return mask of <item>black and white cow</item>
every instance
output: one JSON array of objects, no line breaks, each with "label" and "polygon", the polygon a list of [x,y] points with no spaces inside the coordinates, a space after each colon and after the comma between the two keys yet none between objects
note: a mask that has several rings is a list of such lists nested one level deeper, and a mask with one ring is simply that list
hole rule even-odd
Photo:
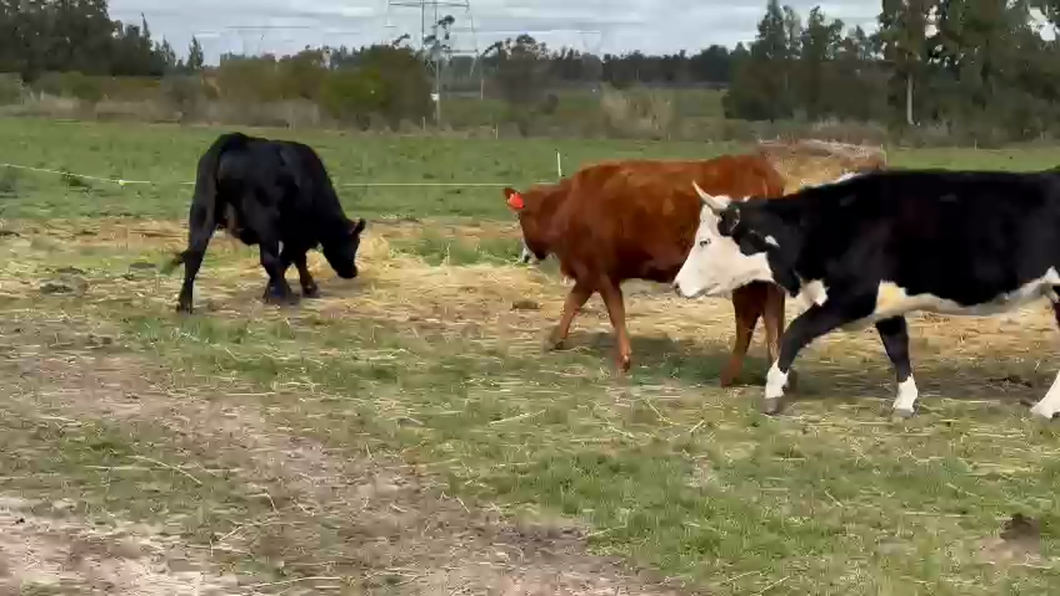
[{"label": "black and white cow", "polygon": [[[768,372],[763,409],[769,413],[780,412],[789,371],[798,352],[813,340],[836,329],[857,329],[874,323],[896,372],[898,389],[893,408],[897,415],[912,416],[918,395],[909,360],[906,312],[925,311],[958,315],[988,315],[1010,310],[1042,297],[1049,299],[1060,324],[1060,170],[1029,173],[928,170],[891,170],[861,174],[840,182],[802,189],[782,199],[731,201],[729,197],[708,195],[693,183],[703,202],[697,240],[673,285],[684,298],[720,295],[755,280],[774,281],[794,296],[802,295],[810,305],[784,332],[778,358]],[[1048,420],[1060,411],[1060,373],[1049,390],[1031,411]]]},{"label": "black and white cow", "polygon": [[354,222],[346,217],[325,167],[313,149],[299,142],[271,140],[235,133],[220,135],[199,160],[193,199],[190,207],[188,246],[169,263],[167,270],[185,264],[185,276],[178,300],[177,311],[192,312],[194,280],[201,266],[205,252],[215,230],[224,229],[247,245],[259,245],[261,265],[269,277],[263,297],[266,302],[293,302],[297,300],[285,278],[285,273],[293,262],[297,269],[305,297],[317,297],[318,289],[307,268],[306,252],[320,246],[326,259],[338,276],[349,280],[358,274],[355,262],[361,234],[366,225],[364,218]]}]

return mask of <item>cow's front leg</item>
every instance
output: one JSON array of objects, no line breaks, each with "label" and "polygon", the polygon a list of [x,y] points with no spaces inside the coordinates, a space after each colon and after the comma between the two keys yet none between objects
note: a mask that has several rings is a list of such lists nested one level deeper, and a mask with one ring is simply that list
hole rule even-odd
[{"label": "cow's front leg", "polygon": [[908,346],[909,342],[907,324],[903,316],[877,321],[876,327],[884,345],[885,350],[895,369],[898,386],[897,395],[892,408],[894,414],[904,418],[913,417],[915,404],[918,398],[918,390],[912,374]]},{"label": "cow's front leg", "polygon": [[309,271],[307,267],[307,258],[305,252],[301,252],[291,257],[297,269],[303,297],[310,298],[315,298],[319,297],[319,288]]},{"label": "cow's front leg", "polygon": [[274,241],[261,241],[259,248],[261,265],[269,277],[262,299],[267,303],[272,304],[296,303],[298,299],[287,282],[284,274],[289,264],[282,258],[279,243]]},{"label": "cow's front leg", "polygon": [[557,350],[562,348],[568,336],[573,319],[595,291],[592,286],[581,281],[576,281],[564,304],[560,322],[551,333],[546,341],[546,350]]},{"label": "cow's front leg", "polygon": [[784,406],[783,398],[792,364],[798,352],[817,338],[841,326],[855,321],[871,314],[875,299],[860,297],[855,299],[847,299],[841,302],[829,300],[821,304],[815,304],[795,318],[782,336],[779,355],[768,372],[762,411],[767,414],[776,414],[781,412]]}]

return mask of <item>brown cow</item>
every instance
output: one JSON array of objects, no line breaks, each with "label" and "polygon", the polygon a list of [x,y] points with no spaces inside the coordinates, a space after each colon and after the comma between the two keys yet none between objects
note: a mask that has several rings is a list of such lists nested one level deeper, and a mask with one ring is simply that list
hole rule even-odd
[{"label": "brown cow", "polygon": [[[503,190],[510,206],[518,215],[525,246],[539,260],[555,254],[565,275],[576,282],[565,302],[562,319],[549,338],[552,349],[560,347],[568,335],[573,317],[594,293],[600,292],[617,335],[617,366],[624,372],[631,366],[631,348],[626,326],[621,281],[635,278],[670,284],[680,269],[694,242],[701,204],[688,179],[694,180],[707,192],[745,198],[753,196],[775,197],[781,195],[785,181],[762,154],[728,155],[704,161],[660,161],[634,160],[603,163],[586,167],[560,183],[535,186],[521,193],[509,187]],[[740,372],[757,320],[764,315],[770,361],[778,357],[778,340],[784,325],[784,292],[773,284],[754,283],[732,292],[737,334],[729,363],[720,382],[729,386]]]}]

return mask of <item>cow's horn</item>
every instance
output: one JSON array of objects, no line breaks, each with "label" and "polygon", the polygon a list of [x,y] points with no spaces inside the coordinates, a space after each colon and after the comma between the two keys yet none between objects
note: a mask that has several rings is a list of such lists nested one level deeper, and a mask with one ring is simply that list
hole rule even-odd
[{"label": "cow's horn", "polygon": [[697,182],[693,181],[693,185],[703,204],[709,207],[713,211],[720,214],[728,205],[730,201],[729,197],[721,196],[713,196],[705,192],[699,187]]}]

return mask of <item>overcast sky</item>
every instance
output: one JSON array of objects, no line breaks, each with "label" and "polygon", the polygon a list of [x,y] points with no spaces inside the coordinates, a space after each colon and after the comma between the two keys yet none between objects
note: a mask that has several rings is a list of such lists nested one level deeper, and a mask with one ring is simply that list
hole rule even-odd
[{"label": "overcast sky", "polygon": [[[470,0],[471,14],[478,29],[477,44],[480,50],[499,38],[527,32],[552,47],[568,46],[599,53],[619,53],[637,48],[647,53],[675,52],[685,48],[690,54],[713,43],[730,46],[753,39],[766,0]],[[387,28],[387,0],[110,0],[111,18],[137,22],[142,11],[157,39],[165,36],[182,55],[193,34],[198,36],[211,63],[225,51],[290,53],[308,45],[359,46],[395,38],[405,32],[419,36],[419,10],[415,8],[390,8],[390,20],[395,27]],[[829,17],[842,19],[848,26],[859,25],[873,31],[881,0],[786,0],[804,17],[818,3]],[[467,26],[463,7],[447,9],[457,20],[456,27]],[[473,46],[471,35],[461,32],[456,45]]]}]

